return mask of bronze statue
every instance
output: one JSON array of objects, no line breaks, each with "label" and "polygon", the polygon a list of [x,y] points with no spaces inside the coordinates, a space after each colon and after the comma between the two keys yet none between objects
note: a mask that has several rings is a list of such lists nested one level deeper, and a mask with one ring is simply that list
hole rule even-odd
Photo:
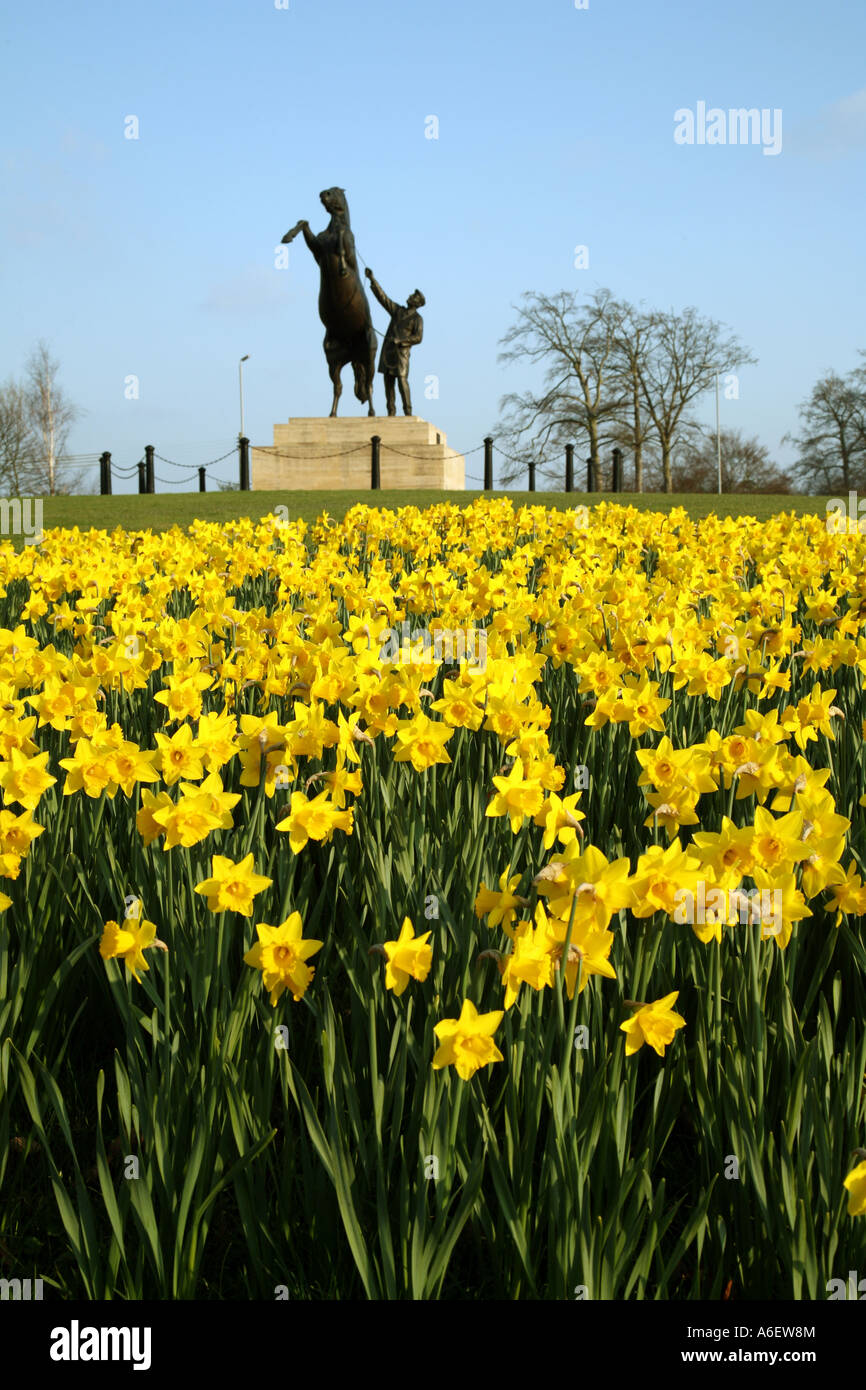
[{"label": "bronze statue", "polygon": [[371,271],[367,266],[366,273],[372,291],[381,305],[390,314],[390,323],[383,342],[378,370],[384,374],[387,412],[390,417],[396,415],[395,398],[395,382],[398,383],[405,416],[412,416],[412,411],[408,379],[410,348],[421,342],[423,333],[423,320],[416,310],[425,304],[425,298],[418,289],[411,294],[405,306],[396,303],[387,297]]},{"label": "bronze statue", "polygon": [[312,233],[306,220],[300,220],[282,239],[282,243],[289,244],[300,230],[320,269],[319,316],[326,329],[324,350],[334,391],[330,416],[335,418],[341,391],[341,369],[351,361],[355,379],[354,389],[357,400],[368,403],[370,417],[375,414],[372,397],[376,344],[369,303],[358,271],[345,191],[335,187],[320,193],[320,201],[331,215],[329,225],[318,235]]}]

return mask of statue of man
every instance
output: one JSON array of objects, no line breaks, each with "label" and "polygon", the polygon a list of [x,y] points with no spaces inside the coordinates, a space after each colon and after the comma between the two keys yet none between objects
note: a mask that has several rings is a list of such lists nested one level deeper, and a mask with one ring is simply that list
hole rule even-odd
[{"label": "statue of man", "polygon": [[396,415],[395,396],[395,382],[398,383],[405,416],[412,416],[412,410],[408,379],[410,348],[421,342],[423,333],[423,321],[417,310],[426,303],[422,293],[417,289],[410,295],[406,305],[400,305],[388,298],[375,278],[371,269],[367,266],[366,273],[372,291],[378,301],[390,316],[390,323],[382,345],[378,369],[384,375],[387,413],[390,417]]}]

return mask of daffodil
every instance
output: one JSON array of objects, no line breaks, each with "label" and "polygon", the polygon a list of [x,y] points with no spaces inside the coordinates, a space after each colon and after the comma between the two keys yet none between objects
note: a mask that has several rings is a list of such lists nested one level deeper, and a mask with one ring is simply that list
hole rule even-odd
[{"label": "daffodil", "polygon": [[243,957],[245,963],[261,971],[264,986],[269,991],[271,1005],[275,1006],[284,991],[289,990],[296,1002],[301,999],[313,978],[316,969],[306,964],[307,960],[322,948],[323,941],[302,938],[302,921],[300,913],[295,911],[280,925],[257,924],[256,929],[259,940]]},{"label": "daffodil", "polygon": [[836,865],[836,875],[830,879],[832,903],[828,906],[836,909],[835,927],[839,926],[843,913],[858,916],[866,915],[866,886],[862,883],[853,860],[843,874],[840,866]]},{"label": "daffodil", "polygon": [[544,799],[543,790],[539,781],[525,776],[521,762],[516,760],[506,776],[496,776],[492,779],[496,791],[486,809],[486,816],[491,817],[508,816],[513,834],[517,834],[525,819],[536,816],[540,812]]},{"label": "daffodil", "polygon": [[494,928],[501,924],[504,930],[510,935],[510,927],[519,907],[526,905],[526,901],[514,892],[521,880],[520,873],[509,878],[507,869],[499,878],[499,890],[488,889],[483,881],[478,891],[474,905],[475,915],[479,918],[487,916],[487,927]]},{"label": "daffodil", "polygon": [[112,777],[112,764],[115,754],[113,746],[103,741],[93,743],[84,737],[76,743],[73,757],[59,760],[59,765],[68,772],[63,789],[64,797],[83,789],[87,796],[97,800],[105,791],[112,798],[116,794],[117,786]]},{"label": "daffodil", "polygon": [[591,919],[576,916],[571,922],[571,932],[569,938],[569,922],[561,918],[549,918],[546,926],[550,953],[556,970],[560,970],[567,938],[569,943],[565,966],[566,989],[568,998],[572,1000],[576,987],[581,994],[594,974],[610,979],[617,979],[616,972],[609,959],[614,943],[614,936],[611,931],[600,928]]},{"label": "daffodil", "polygon": [[168,799],[167,803],[152,812],[152,822],[164,832],[166,837],[164,847],[166,851],[177,845],[189,847],[201,841],[222,824],[222,818],[213,811],[210,797],[200,794],[197,786],[192,793],[183,794],[176,803]]},{"label": "daffodil", "polygon": [[717,885],[723,889],[737,888],[744,876],[750,874],[754,863],[754,856],[752,851],[753,831],[751,827],[737,827],[727,816],[723,816],[720,832],[700,831],[693,834],[692,845],[703,866],[710,870]]},{"label": "daffodil", "polygon": [[464,727],[475,730],[479,728],[484,717],[484,710],[477,702],[472,686],[453,680],[445,679],[443,683],[443,697],[432,702],[430,708],[441,714],[444,722],[451,727]]},{"label": "daffodil", "polygon": [[797,863],[809,857],[812,848],[804,841],[804,817],[799,811],[792,811],[783,816],[775,816],[763,807],[756,807],[751,850],[756,865],[768,872],[778,871],[791,868]]},{"label": "daffodil", "polygon": [[628,722],[629,731],[634,738],[651,731],[664,732],[662,714],[670,706],[671,700],[658,695],[659,684],[646,678],[627,679],[621,687],[618,697],[612,711],[613,721]]},{"label": "daffodil", "polygon": [[428,976],[432,963],[432,947],[428,944],[431,931],[415,937],[413,923],[409,917],[404,917],[398,939],[384,943],[384,951],[387,961],[385,983],[398,997],[404,992],[411,977],[422,983]]},{"label": "daffodil", "polygon": [[789,706],[781,713],[780,722],[786,731],[792,733],[799,747],[805,749],[807,742],[816,740],[819,732],[832,741],[836,738],[831,722],[831,718],[842,713],[833,703],[836,693],[834,688],[822,692],[821,684],[816,684],[809,696],[800,700],[796,706]]},{"label": "daffodil", "polygon": [[249,853],[245,858],[236,863],[227,857],[216,855],[212,857],[212,876],[195,886],[195,892],[207,898],[208,907],[211,912],[234,911],[246,916],[251,916],[254,897],[271,885],[272,880],[255,872],[253,862],[253,853]]},{"label": "daffodil", "polygon": [[667,849],[653,845],[639,857],[631,883],[632,900],[630,904],[632,913],[637,917],[648,917],[660,911],[673,918],[677,907],[682,900],[678,895],[685,891],[696,895],[698,883],[704,871],[697,856],[683,847],[677,838]]},{"label": "daffodil", "polygon": [[291,850],[297,855],[305,847],[309,839],[326,843],[337,828],[348,834],[352,834],[354,821],[352,808],[339,809],[332,800],[327,790],[311,800],[302,792],[292,792],[289,815],[277,822],[275,828],[279,831],[288,831]]},{"label": "daffodil", "polygon": [[434,1032],[441,1041],[433,1060],[432,1067],[437,1070],[449,1065],[454,1065],[461,1079],[468,1082],[481,1067],[504,1060],[503,1056],[491,1038],[503,1017],[503,1011],[494,1011],[479,1015],[472,1001],[465,999],[458,1019],[445,1019],[434,1025]]},{"label": "daffodil", "polygon": [[166,786],[171,786],[182,777],[195,782],[204,776],[203,751],[194,739],[191,725],[185,722],[170,737],[160,732],[155,733],[161,774]]},{"label": "daffodil", "polygon": [[31,757],[14,747],[10,750],[8,760],[0,763],[0,784],[6,802],[17,802],[29,811],[36,809],[43,792],[58,780],[46,771],[49,758],[48,752],[38,753]]},{"label": "daffodil", "polygon": [[606,931],[612,915],[630,904],[632,897],[629,875],[629,861],[623,857],[611,861],[593,844],[581,850],[576,840],[571,842],[542,869],[534,881],[539,894],[549,898],[549,911],[553,917],[567,922],[574,906],[574,923],[579,931],[591,926]]},{"label": "daffodil", "polygon": [[626,1035],[625,1056],[633,1055],[647,1042],[660,1056],[664,1056],[665,1047],[672,1042],[676,1030],[685,1026],[686,1020],[672,1009],[672,1005],[677,1001],[679,991],[674,991],[661,999],[638,1007],[633,1017],[619,1026]]},{"label": "daffodil", "polygon": [[25,858],[34,839],[43,834],[45,827],[33,821],[33,810],[27,810],[16,816],[12,811],[0,809],[0,853],[12,853]]},{"label": "daffodil", "polygon": [[197,669],[185,669],[167,677],[167,688],[155,693],[154,700],[164,705],[170,717],[170,722],[177,722],[189,719],[198,719],[202,711],[202,692],[213,684],[213,676]]},{"label": "daffodil", "polygon": [[546,850],[550,849],[557,838],[564,845],[573,840],[580,829],[579,822],[585,819],[584,813],[577,808],[577,802],[581,794],[579,791],[563,799],[551,791],[534,819],[535,824],[544,827],[543,846]]},{"label": "daffodil", "polygon": [[136,816],[136,827],[146,846],[159,836],[164,833],[164,825],[155,819],[155,814],[160,811],[169,810],[174,806],[171,796],[166,790],[155,794],[144,788],[141,793],[142,799],[142,804]]},{"label": "daffodil", "polygon": [[866,1215],[866,1159],[864,1159],[844,1179],[843,1185],[849,1193],[847,1211],[850,1216]]},{"label": "daffodil", "polygon": [[400,746],[394,754],[394,762],[409,761],[416,771],[423,771],[434,765],[450,763],[451,759],[444,746],[454,736],[454,728],[445,723],[437,723],[424,714],[419,712],[413,719],[400,722],[396,730],[397,741]]},{"label": "daffodil", "polygon": [[790,942],[794,923],[812,915],[802,894],[797,887],[795,876],[793,872],[771,874],[757,866],[753,872],[754,880],[761,892],[761,903],[768,902],[768,911],[759,913],[762,939],[774,938],[778,948],[784,950]]},{"label": "daffodil", "polygon": [[128,972],[140,983],[139,970],[148,971],[149,967],[143,953],[147,948],[158,947],[164,950],[168,949],[156,936],[156,925],[146,919],[126,918],[121,927],[114,919],[105,923],[99,949],[101,957],[105,960],[120,956],[124,961]]},{"label": "daffodil", "polygon": [[505,1010],[510,1009],[517,998],[521,984],[527,983],[537,991],[553,984],[553,962],[543,909],[540,904],[541,919],[534,928],[529,920],[519,923],[514,931],[512,951],[502,959],[500,968],[505,991]]}]

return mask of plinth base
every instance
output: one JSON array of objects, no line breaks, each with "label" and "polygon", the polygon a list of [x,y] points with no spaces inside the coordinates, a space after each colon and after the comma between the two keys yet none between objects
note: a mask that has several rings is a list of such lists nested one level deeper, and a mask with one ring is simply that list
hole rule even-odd
[{"label": "plinth base", "polygon": [[365,417],[299,417],[274,425],[274,446],[251,447],[251,485],[253,490],[371,490],[371,436],[380,436],[380,481],[382,489],[465,489],[465,458],[447,446],[445,434],[423,418],[400,416]]}]

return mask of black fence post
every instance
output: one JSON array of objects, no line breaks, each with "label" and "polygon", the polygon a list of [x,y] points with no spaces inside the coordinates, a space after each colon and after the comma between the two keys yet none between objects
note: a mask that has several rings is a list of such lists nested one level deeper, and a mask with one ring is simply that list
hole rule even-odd
[{"label": "black fence post", "polygon": [[530,461],[528,464],[528,473],[529,475],[528,490],[533,493],[536,489],[536,465],[535,461]]},{"label": "black fence post", "polygon": [[380,438],[377,434],[371,437],[371,490],[377,490],[381,489],[380,465]]},{"label": "black fence post", "polygon": [[248,437],[244,436],[239,436],[239,447],[240,491],[250,491],[250,467],[249,450],[250,442]]},{"label": "black fence post", "polygon": [[143,460],[140,460],[137,465],[138,469],[138,488],[139,494],[143,494],[147,492],[146,481],[146,475],[145,464]]},{"label": "black fence post", "polygon": [[111,495],[111,456],[110,452],[104,451],[100,458],[100,491],[101,495]]},{"label": "black fence post", "polygon": [[146,492],[151,494],[155,492],[155,480],[154,459],[155,447],[152,445],[146,445],[145,450]]},{"label": "black fence post", "polygon": [[574,491],[574,466],[573,462],[574,448],[574,444],[566,444],[565,449],[565,492],[569,493]]},{"label": "black fence post", "polygon": [[203,466],[198,468],[199,482],[199,491],[203,493],[206,491],[206,468]]},{"label": "black fence post", "polygon": [[487,435],[484,439],[484,482],[483,486],[485,491],[492,491],[493,487],[493,438]]},{"label": "black fence post", "polygon": [[618,447],[613,448],[613,492],[621,492],[623,488],[622,459],[622,450]]},{"label": "black fence post", "polygon": [[587,492],[592,494],[595,490],[595,476],[594,461],[592,457],[586,458],[587,474]]}]

